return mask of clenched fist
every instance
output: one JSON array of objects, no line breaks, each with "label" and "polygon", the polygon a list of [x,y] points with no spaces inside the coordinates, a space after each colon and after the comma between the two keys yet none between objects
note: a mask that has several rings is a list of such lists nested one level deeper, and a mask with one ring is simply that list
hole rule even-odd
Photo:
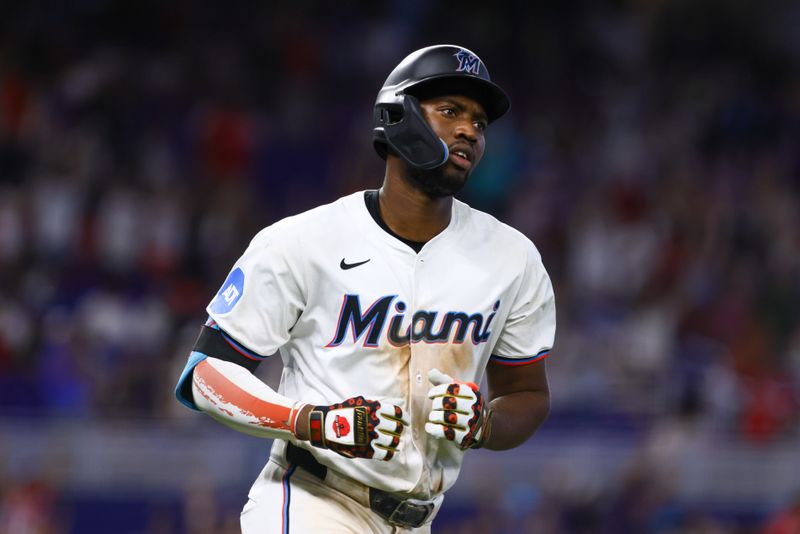
[{"label": "clenched fist", "polygon": [[428,374],[429,380],[433,386],[428,392],[428,396],[433,402],[425,427],[427,433],[439,439],[444,439],[454,442],[460,449],[479,448],[488,436],[490,423],[490,413],[483,396],[475,384],[458,381],[436,369],[431,369]]},{"label": "clenched fist", "polygon": [[372,401],[358,396],[330,406],[314,406],[309,415],[309,440],[313,446],[332,450],[343,456],[351,458],[370,458],[389,461],[399,449],[401,433],[408,423],[403,419],[402,400]]}]

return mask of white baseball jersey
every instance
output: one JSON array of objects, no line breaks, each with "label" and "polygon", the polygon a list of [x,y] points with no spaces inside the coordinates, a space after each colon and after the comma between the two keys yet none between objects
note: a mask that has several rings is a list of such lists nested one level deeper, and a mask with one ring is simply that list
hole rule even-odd
[{"label": "white baseball jersey", "polygon": [[[310,450],[321,463],[364,484],[389,491],[409,493],[418,498],[431,499],[449,488],[456,480],[464,453],[454,443],[429,437],[423,430],[429,408],[427,371],[435,367],[457,379],[479,383],[490,359],[509,365],[519,365],[545,357],[555,338],[555,306],[551,283],[534,245],[523,234],[455,199],[449,226],[417,252],[382,229],[371,217],[361,191],[265,228],[255,237],[206,311],[232,339],[259,356],[279,351],[284,365],[279,392],[288,397],[316,405],[329,405],[360,394],[368,399],[403,398],[411,430],[403,433],[399,452],[390,462],[346,458],[300,441],[295,443]],[[275,439],[272,455],[283,455],[286,442]]]}]

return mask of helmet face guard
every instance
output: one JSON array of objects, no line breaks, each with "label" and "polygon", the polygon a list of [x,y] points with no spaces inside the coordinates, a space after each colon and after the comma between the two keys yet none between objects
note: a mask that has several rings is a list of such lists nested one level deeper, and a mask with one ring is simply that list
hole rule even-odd
[{"label": "helmet face guard", "polygon": [[414,167],[429,170],[443,165],[449,156],[449,151],[445,142],[435,134],[424,118],[417,98],[412,95],[404,95],[402,116],[397,122],[391,122],[389,110],[385,108],[380,109],[384,140],[398,154]]},{"label": "helmet face guard", "polygon": [[412,166],[422,169],[433,169],[445,163],[449,155],[446,143],[435,134],[424,118],[417,98],[421,95],[434,95],[463,94],[475,98],[484,108],[490,123],[506,113],[510,106],[509,99],[503,90],[491,81],[487,70],[477,55],[462,47],[451,45],[438,45],[418,50],[405,58],[391,73],[380,90],[374,106],[373,143],[379,155],[385,159],[389,147]]}]

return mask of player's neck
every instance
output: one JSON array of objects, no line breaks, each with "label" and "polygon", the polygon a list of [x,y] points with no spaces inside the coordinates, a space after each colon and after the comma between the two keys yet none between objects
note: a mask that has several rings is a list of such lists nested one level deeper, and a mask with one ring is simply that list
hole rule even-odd
[{"label": "player's neck", "polygon": [[419,242],[426,242],[440,233],[449,225],[451,217],[453,197],[446,197],[434,199],[410,185],[407,181],[396,175],[391,175],[388,171],[383,184],[379,192],[379,202],[381,217],[393,232],[406,239]]}]

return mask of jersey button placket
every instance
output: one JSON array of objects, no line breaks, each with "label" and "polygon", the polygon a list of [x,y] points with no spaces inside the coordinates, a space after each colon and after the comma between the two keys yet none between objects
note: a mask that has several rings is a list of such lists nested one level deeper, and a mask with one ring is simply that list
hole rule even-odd
[{"label": "jersey button placket", "polygon": [[[413,365],[414,381],[413,387],[420,391],[424,386],[423,382],[424,378],[422,372],[416,364],[414,345],[412,341],[411,346],[411,364]],[[418,257],[416,263],[414,274],[414,297],[413,310],[414,312],[418,311],[417,295],[419,294],[419,281],[420,271],[424,264],[424,259]],[[412,339],[417,326],[412,314],[411,333]],[[419,391],[418,394],[422,395],[424,392]]]},{"label": "jersey button placket", "polygon": [[[411,339],[409,340],[411,349],[410,368],[414,378],[412,385],[412,389],[414,392],[412,402],[424,404],[427,391],[423,391],[424,387],[423,380],[423,375],[417,364],[416,360],[413,340],[414,332],[416,325],[413,319],[413,315],[418,309],[419,281],[420,271],[424,264],[424,259],[417,257],[414,270],[414,294],[412,306]],[[424,421],[419,421],[413,425],[412,434],[414,440],[421,451],[424,449],[418,441],[420,437],[420,433],[419,426],[424,425]],[[422,414],[424,410],[418,410],[417,413]]]}]

